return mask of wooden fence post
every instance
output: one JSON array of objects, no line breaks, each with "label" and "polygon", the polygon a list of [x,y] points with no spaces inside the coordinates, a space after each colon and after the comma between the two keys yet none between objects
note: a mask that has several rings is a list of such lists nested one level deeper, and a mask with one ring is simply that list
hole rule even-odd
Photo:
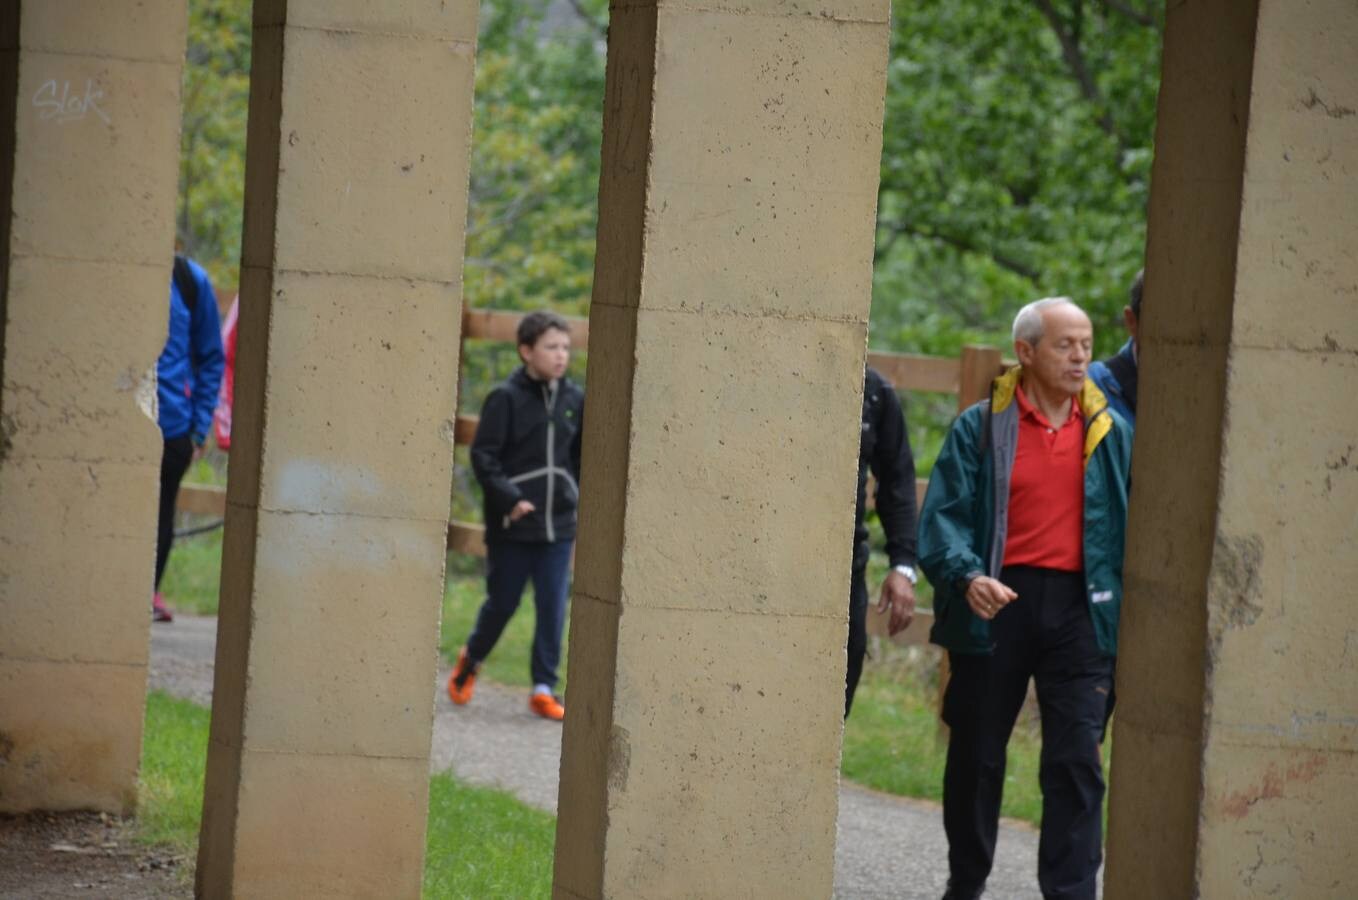
[{"label": "wooden fence post", "polygon": [[[958,409],[959,413],[976,403],[987,398],[993,381],[1004,369],[1001,351],[993,347],[968,345],[963,348],[959,366]],[[938,694],[936,700],[936,706],[939,716],[939,726],[938,737],[941,742],[947,742],[948,729],[942,720],[943,699],[950,676],[949,656],[944,652],[940,657]]]},{"label": "wooden fence post", "polygon": [[967,345],[963,349],[960,361],[958,403],[959,412],[987,397],[993,380],[1001,373],[1003,365],[1001,351],[993,347]]}]

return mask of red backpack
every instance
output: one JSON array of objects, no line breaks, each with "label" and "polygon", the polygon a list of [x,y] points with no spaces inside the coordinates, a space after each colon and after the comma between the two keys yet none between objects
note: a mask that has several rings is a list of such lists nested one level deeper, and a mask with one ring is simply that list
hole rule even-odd
[{"label": "red backpack", "polygon": [[234,390],[234,372],[236,353],[238,306],[239,299],[238,295],[233,300],[222,326],[222,342],[225,359],[225,364],[220,386],[218,401],[213,418],[214,433],[217,445],[223,451],[229,451],[231,439],[232,407]]}]

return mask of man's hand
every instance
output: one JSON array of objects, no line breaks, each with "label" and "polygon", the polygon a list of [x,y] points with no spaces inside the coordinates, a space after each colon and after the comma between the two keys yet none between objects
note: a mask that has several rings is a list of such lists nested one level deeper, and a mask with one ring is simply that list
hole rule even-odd
[{"label": "man's hand", "polygon": [[1005,605],[1018,597],[1016,592],[998,580],[985,576],[978,576],[971,581],[966,592],[966,598],[970,607],[976,615],[985,620],[992,620]]},{"label": "man's hand", "polygon": [[912,623],[916,603],[914,586],[906,576],[894,570],[888,573],[882,586],[877,610],[879,614],[889,611],[888,632],[891,637],[905,629]]},{"label": "man's hand", "polygon": [[535,505],[530,501],[525,499],[517,502],[510,512],[508,517],[511,522],[515,522],[527,515],[536,511]]}]

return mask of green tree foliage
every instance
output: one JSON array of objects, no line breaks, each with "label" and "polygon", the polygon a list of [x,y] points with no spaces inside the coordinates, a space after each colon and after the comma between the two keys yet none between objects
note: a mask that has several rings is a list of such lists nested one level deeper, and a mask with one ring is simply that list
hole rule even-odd
[{"label": "green tree foliage", "polygon": [[601,137],[604,60],[599,26],[586,8],[566,21],[546,21],[544,3],[503,0],[482,6],[477,62],[475,117],[467,228],[464,297],[471,306],[522,310],[549,307],[564,314],[587,315],[592,281]]},{"label": "green tree foliage", "polygon": [[[899,0],[894,6],[875,256],[871,344],[886,350],[954,355],[968,342],[1008,345],[1008,324],[1020,303],[1043,295],[1066,294],[1087,306],[1095,320],[1099,351],[1107,354],[1123,340],[1118,318],[1132,276],[1142,263],[1162,23],[1162,0]],[[464,280],[464,300],[473,307],[523,310],[546,307],[571,315],[586,315],[592,286],[607,17],[606,0],[490,0],[481,6]],[[233,284],[239,249],[249,55],[249,0],[192,0],[189,54],[184,83],[184,149],[179,222],[181,238],[223,284]],[[463,360],[461,407],[474,413],[490,387],[518,364],[513,346],[469,341]],[[918,456],[926,469],[956,401],[946,396],[913,395],[908,400]]]},{"label": "green tree foliage", "polygon": [[[548,308],[566,315],[587,316],[592,287],[601,138],[606,4],[601,0],[582,0],[562,10],[534,0],[500,0],[482,5],[478,40],[473,153],[469,191],[463,301],[473,308],[525,310]],[[489,388],[519,364],[515,347],[468,341],[462,364],[461,408],[478,411]],[[573,362],[572,376],[583,379],[583,357]]]},{"label": "green tree foliage", "polygon": [[1136,9],[1143,0],[1002,0],[959,3],[942,0],[903,0],[895,4],[884,139],[872,320],[874,346],[951,355],[965,342],[983,340],[1007,347],[1007,325],[1021,303],[1045,295],[1068,294],[1091,311],[1100,349],[1110,351],[1123,340],[1117,323],[1130,281],[1142,263],[1161,37],[1160,7]]},{"label": "green tree foliage", "polygon": [[[894,11],[873,298],[873,345],[889,349],[950,354],[970,339],[1004,342],[1005,326],[1017,303],[1044,294],[1067,293],[1092,308],[1105,351],[1118,343],[1116,320],[1128,284],[1142,257],[1163,14],[1154,0],[1037,0],[953,3],[946,0],[899,0]],[[606,21],[605,0],[574,0],[568,8],[538,0],[496,0],[482,5],[464,293],[473,306],[519,309],[547,306],[572,315],[586,313],[592,282]],[[179,236],[218,277],[232,283],[239,249],[249,57],[249,0],[193,0],[185,78]]]},{"label": "green tree foliage", "polygon": [[188,254],[205,264],[219,288],[237,284],[243,201],[246,128],[250,62],[251,0],[191,0],[188,42],[182,89],[181,155],[176,235]]}]

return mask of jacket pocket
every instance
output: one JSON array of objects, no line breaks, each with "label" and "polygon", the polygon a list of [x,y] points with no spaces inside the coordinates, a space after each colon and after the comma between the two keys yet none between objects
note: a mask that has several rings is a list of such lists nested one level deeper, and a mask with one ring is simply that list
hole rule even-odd
[{"label": "jacket pocket", "polygon": [[990,623],[971,612],[969,606],[967,611],[968,627],[967,632],[968,644],[978,651],[988,652],[991,648],[991,636]]}]

